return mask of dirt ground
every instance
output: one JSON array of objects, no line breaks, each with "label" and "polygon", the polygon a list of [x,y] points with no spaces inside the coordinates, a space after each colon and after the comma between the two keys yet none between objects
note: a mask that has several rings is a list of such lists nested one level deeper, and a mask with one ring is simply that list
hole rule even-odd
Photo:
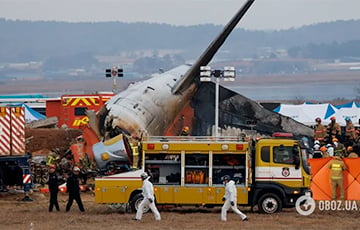
[{"label": "dirt ground", "polygon": [[0,230],[30,229],[31,222],[34,230],[81,229],[81,230],[116,229],[158,229],[230,229],[336,229],[358,229],[358,220],[360,216],[360,211],[332,211],[322,212],[318,210],[309,216],[302,216],[297,213],[295,209],[286,209],[279,213],[271,215],[261,214],[254,212],[250,212],[248,207],[240,207],[241,210],[248,215],[250,221],[244,222],[240,221],[239,217],[233,213],[228,213],[228,222],[220,222],[220,208],[207,209],[185,208],[175,210],[163,209],[159,208],[162,219],[160,222],[155,221],[152,213],[144,214],[142,221],[138,222],[133,221],[134,213],[123,213],[110,209],[108,206],[94,203],[94,198],[92,192],[85,192],[81,194],[86,211],[83,213],[79,212],[76,202],[68,213],[64,211],[67,200],[67,194],[61,192],[59,196],[60,212],[48,213],[48,206],[49,194],[45,194],[34,192],[29,196],[35,200],[31,202],[18,201],[22,199],[24,194],[0,195]]},{"label": "dirt ground", "polygon": [[58,148],[62,154],[67,150],[72,142],[77,136],[81,135],[82,131],[78,129],[73,129],[51,128],[45,128],[31,129],[27,128],[25,131],[25,136],[27,140],[26,147],[26,152],[30,152],[34,155],[47,155],[52,149]]}]

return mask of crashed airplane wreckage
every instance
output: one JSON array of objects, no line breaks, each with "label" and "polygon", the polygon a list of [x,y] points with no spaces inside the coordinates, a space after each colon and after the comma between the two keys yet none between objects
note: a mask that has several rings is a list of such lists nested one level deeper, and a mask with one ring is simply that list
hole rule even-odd
[{"label": "crashed airplane wreckage", "polygon": [[[312,129],[290,118],[264,108],[258,103],[229,89],[220,86],[219,93],[219,126],[223,132],[219,133],[226,133],[226,130],[230,130],[235,128],[243,130],[253,130],[262,135],[271,135],[275,132],[284,132],[293,133],[293,135],[298,137],[307,136],[312,136],[313,133]],[[194,118],[193,135],[210,135],[209,129],[214,123],[214,115],[215,103],[213,98],[215,94],[214,83],[203,83],[191,102],[194,109]]]},{"label": "crashed airplane wreckage", "polygon": [[[127,89],[112,97],[97,114],[88,113],[90,120],[90,125],[102,142],[120,134],[124,134],[130,137],[141,137],[145,131],[147,135],[155,136],[170,135],[179,135],[184,124],[189,124],[191,128],[191,135],[210,135],[214,120],[214,83],[199,83],[200,66],[206,66],[247,11],[255,0],[248,0],[213,41],[193,65],[182,65],[147,80],[130,85]],[[228,89],[221,87],[220,92],[219,125],[224,128],[231,127],[246,129],[252,129],[264,134],[280,131],[289,132],[299,136],[312,136],[312,130],[308,127],[289,118],[265,109],[257,103]],[[256,125],[249,126],[245,123],[249,120],[255,121]]]}]

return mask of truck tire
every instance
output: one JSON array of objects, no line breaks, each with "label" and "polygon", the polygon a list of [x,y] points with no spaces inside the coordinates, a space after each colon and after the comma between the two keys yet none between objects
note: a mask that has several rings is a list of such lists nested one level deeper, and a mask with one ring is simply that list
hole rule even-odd
[{"label": "truck tire", "polygon": [[[132,198],[130,202],[130,206],[131,212],[137,212],[138,208],[140,204],[143,199],[143,197],[141,193],[136,194],[133,198]],[[149,211],[149,207],[145,207],[143,211],[143,213],[147,213]]]},{"label": "truck tire", "polygon": [[262,195],[258,201],[258,207],[260,212],[263,213],[270,214],[281,211],[282,207],[282,203],[278,195],[271,193],[267,193],[263,195]]}]

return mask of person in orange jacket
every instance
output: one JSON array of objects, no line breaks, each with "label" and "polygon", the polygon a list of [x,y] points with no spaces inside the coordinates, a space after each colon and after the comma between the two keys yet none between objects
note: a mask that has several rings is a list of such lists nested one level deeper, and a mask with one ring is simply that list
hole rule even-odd
[{"label": "person in orange jacket", "polygon": [[334,201],[337,197],[337,196],[336,192],[338,186],[339,187],[340,193],[340,199],[344,199],[345,197],[344,193],[343,176],[343,171],[347,170],[345,164],[341,158],[337,153],[334,158],[328,163],[328,167],[331,171],[330,174],[330,178],[332,190],[332,198]]},{"label": "person in orange jacket", "polygon": [[327,127],[328,129],[328,133],[329,133],[328,137],[331,142],[332,138],[339,138],[341,134],[341,127],[336,121],[336,117],[334,116],[333,115],[330,119],[331,121]]},{"label": "person in orange jacket", "polygon": [[324,125],[321,124],[321,118],[317,117],[315,120],[316,122],[316,124],[314,128],[314,138],[315,142],[316,140],[320,142],[321,146],[322,145],[325,143],[325,139],[327,135],[327,130]]},{"label": "person in orange jacket", "polygon": [[344,143],[348,146],[350,146],[354,144],[356,137],[356,131],[354,126],[349,116],[345,118],[346,123],[345,132],[345,136],[346,142]]}]

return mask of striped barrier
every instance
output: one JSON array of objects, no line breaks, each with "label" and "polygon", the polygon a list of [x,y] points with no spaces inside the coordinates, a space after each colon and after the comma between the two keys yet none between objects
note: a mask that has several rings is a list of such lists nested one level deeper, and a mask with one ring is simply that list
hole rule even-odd
[{"label": "striped barrier", "polygon": [[0,107],[0,155],[21,155],[25,154],[25,108],[21,106],[15,107]]}]

